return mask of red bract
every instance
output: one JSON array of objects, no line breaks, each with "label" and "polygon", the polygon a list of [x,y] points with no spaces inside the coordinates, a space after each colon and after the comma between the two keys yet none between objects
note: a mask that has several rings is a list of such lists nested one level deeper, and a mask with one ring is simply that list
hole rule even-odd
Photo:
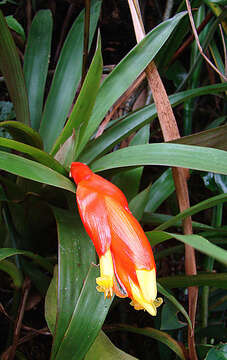
[{"label": "red bract", "polygon": [[139,223],[133,216],[128,207],[127,201],[123,193],[114,185],[105,179],[93,173],[86,164],[75,162],[71,164],[70,174],[77,185],[76,197],[81,218],[85,228],[95,247],[100,260],[100,277],[96,279],[97,285],[97,290],[104,293],[105,297],[113,296],[113,291],[117,296],[124,297],[128,297],[132,299],[131,303],[137,310],[142,309],[146,309],[152,316],[156,315],[156,308],[162,304],[162,298],[156,298],[157,294],[156,279],[156,270],[155,263],[151,247],[147,238],[142,228]]}]

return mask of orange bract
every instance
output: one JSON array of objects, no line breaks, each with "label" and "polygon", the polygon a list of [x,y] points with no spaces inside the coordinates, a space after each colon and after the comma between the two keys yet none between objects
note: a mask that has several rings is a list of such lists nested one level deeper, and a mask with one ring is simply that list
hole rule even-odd
[{"label": "orange bract", "polygon": [[134,218],[129,209],[127,201],[123,193],[113,184],[101,177],[95,174],[84,164],[77,162],[71,163],[71,169],[70,173],[77,185],[76,197],[79,210],[82,221],[87,232],[93,242],[100,260],[100,277],[96,279],[97,285],[97,290],[104,292],[105,297],[112,296],[114,291],[117,296],[124,297],[129,296],[132,300],[132,305],[137,309],[145,309],[152,315],[156,315],[156,307],[162,304],[162,299],[156,299],[157,292],[156,283],[156,272],[155,263],[151,247],[147,238],[143,230],[138,221]]}]

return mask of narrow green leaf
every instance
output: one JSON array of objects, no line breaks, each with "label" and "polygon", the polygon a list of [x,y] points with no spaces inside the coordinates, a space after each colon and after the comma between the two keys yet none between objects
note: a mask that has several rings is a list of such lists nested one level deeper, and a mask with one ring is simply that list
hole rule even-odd
[{"label": "narrow green leaf", "polygon": [[69,173],[71,165],[71,164],[75,159],[75,151],[76,145],[75,132],[73,129],[73,132],[71,136],[67,139],[57,152],[54,157],[60,164],[64,166],[64,167]]},{"label": "narrow green leaf", "polygon": [[[79,157],[80,161],[88,164],[95,160],[98,156],[102,155],[107,152],[123,139],[143,126],[149,123],[157,117],[156,109],[154,104],[152,104],[134,112],[123,119],[116,124],[112,126],[107,130],[101,136],[94,140],[89,143]],[[227,83],[222,84],[217,84],[180,92],[169,97],[170,103],[174,107],[181,103],[186,101],[191,98],[204,95],[218,92],[222,92],[227,90]],[[217,141],[211,146],[218,148],[219,144],[219,139],[216,137],[213,138]],[[196,145],[202,146],[202,142]]]},{"label": "narrow green leaf", "polygon": [[[74,23],[65,41],[56,69],[47,100],[45,106],[40,128],[40,133],[43,139],[45,150],[49,152],[60,133],[64,125],[75,95],[80,80],[82,64],[83,44],[84,22],[84,11],[82,11]],[[101,0],[94,0],[91,7],[90,28],[89,40],[91,44],[96,28],[100,12]]]},{"label": "narrow green leaf", "polygon": [[45,318],[48,325],[48,327],[52,334],[53,336],[56,323],[57,311],[57,283],[58,279],[57,266],[55,266],[54,270],[54,274],[46,294],[45,301]]},{"label": "narrow green leaf", "polygon": [[210,350],[209,351],[205,359],[206,360],[226,360],[227,358],[227,344],[221,344],[217,346],[216,346]]},{"label": "narrow green leaf", "polygon": [[94,109],[88,124],[87,131],[80,140],[78,148],[78,154],[82,153],[81,152],[109,109],[113,104],[127,89],[131,84],[153,59],[165,43],[182,18],[185,16],[185,12],[179,14],[168,20],[163,22],[146,35],[146,37],[133,49],[129,53],[114,69],[110,74],[103,82],[98,93],[97,99],[95,104]]},{"label": "narrow green leaf", "polygon": [[147,187],[147,188],[139,193],[130,201],[129,206],[129,207],[133,214],[137,219],[139,221],[140,221],[143,215],[148,199],[150,191],[150,186]]},{"label": "narrow green leaf", "polygon": [[191,216],[195,214],[208,208],[210,208],[227,201],[227,194],[221,194],[216,196],[215,196],[201,202],[189,208],[177,215],[171,218],[156,228],[155,230],[163,230],[167,229],[167,228],[177,224],[180,220],[182,220],[188,216]]},{"label": "narrow green leaf", "polygon": [[103,359],[108,360],[135,360],[138,359],[126,353],[119,349],[115,346],[113,344],[103,331],[100,331],[100,332],[95,341],[86,355],[84,360],[99,360]]},{"label": "narrow green leaf", "polygon": [[39,130],[43,106],[44,93],[49,61],[51,46],[51,42],[53,22],[51,12],[50,10],[40,10],[33,19],[28,36],[27,44],[24,57],[24,74],[26,86],[28,94],[30,114],[31,125],[34,130]]},{"label": "narrow green leaf", "polygon": [[23,41],[25,41],[25,33],[23,28],[19,22],[15,19],[13,15],[10,15],[5,17],[8,27],[13,30],[19,35],[20,35]]},{"label": "narrow green leaf", "polygon": [[221,273],[217,274],[213,273],[202,273],[204,274],[192,275],[180,275],[168,277],[159,278],[159,283],[169,289],[174,288],[184,288],[194,286],[208,286],[218,288],[227,289],[227,274],[225,273]]},{"label": "narrow green leaf", "polygon": [[1,10],[0,11],[0,68],[4,77],[12,102],[13,102],[17,120],[26,124],[29,125],[29,112],[28,101],[22,69],[18,53],[14,42],[11,34],[6,23],[6,21]]},{"label": "narrow green leaf", "polygon": [[81,221],[79,215],[74,215],[62,209],[53,208],[57,223],[58,232],[59,248],[58,279],[58,307],[57,320],[51,359],[82,360],[99,332],[112,301],[108,299],[104,299],[103,294],[98,293],[96,289],[96,278],[99,273],[99,269],[94,263],[96,258],[94,248],[88,236],[85,231]]},{"label": "narrow green leaf", "polygon": [[28,159],[12,154],[0,151],[0,169],[28,179],[40,182],[46,184],[58,187],[75,193],[75,187],[69,179],[55,171],[43,165]]},{"label": "narrow green leaf", "polygon": [[23,283],[23,277],[22,273],[14,263],[10,261],[5,260],[1,260],[3,261],[0,261],[0,270],[3,271],[8,274],[11,278],[16,289],[17,288],[21,288]]},{"label": "narrow green leaf", "polygon": [[53,271],[53,267],[47,260],[40,256],[29,251],[17,249],[9,248],[1,248],[0,251],[0,261],[1,261],[9,257],[16,255],[23,255],[33,260],[47,271],[51,272]]},{"label": "narrow green leaf", "polygon": [[[124,193],[128,201],[131,201],[137,194],[139,190],[140,184],[141,179],[144,167],[141,166],[134,169],[127,169],[117,174],[112,178],[112,182],[121,189]],[[138,131],[130,142],[129,146],[133,146],[136,145],[149,143],[150,130],[150,126],[151,125],[147,124]]]},{"label": "narrow green leaf", "polygon": [[[142,219],[142,222],[146,224],[151,224],[155,226],[161,225],[168,222],[173,220],[173,224],[171,226],[180,227],[182,227],[182,221],[180,217],[176,220],[174,216],[158,213],[147,213],[145,212]],[[194,229],[201,230],[214,230],[214,227],[201,223],[193,221],[192,220],[192,225]],[[164,227],[166,228],[169,227],[169,226]],[[219,231],[221,230],[219,229],[218,229]]]},{"label": "narrow green leaf", "polygon": [[92,111],[95,102],[101,79],[102,71],[102,66],[101,41],[99,35],[97,42],[97,49],[87,74],[85,79],[81,90],[77,100],[74,106],[71,114],[62,132],[55,143],[53,148],[51,154],[55,155],[55,154],[59,148],[72,134],[73,129],[75,129],[77,139],[85,130]]},{"label": "narrow green leaf", "polygon": [[155,182],[151,185],[147,203],[145,208],[145,212],[155,212],[162,203],[165,200],[174,192],[175,188],[171,169],[167,169]]},{"label": "narrow green leaf", "polygon": [[[145,165],[162,165],[174,167],[181,167],[204,171],[208,171],[227,175],[227,152],[225,151],[209,148],[194,146],[175,144],[159,143],[161,144],[153,144],[139,145],[118,150],[103,157],[93,163],[91,167],[94,172],[123,167]],[[207,160],[209,157],[209,163]]]},{"label": "narrow green leaf", "polygon": [[111,299],[104,299],[103,294],[97,292],[96,287],[96,279],[99,275],[99,269],[93,264],[90,269],[84,283],[84,285],[79,298],[66,334],[63,340],[60,348],[56,356],[56,360],[62,360],[63,357],[66,360],[82,360],[97,336],[102,326],[112,301]]},{"label": "narrow green leaf", "polygon": [[7,148],[13,149],[28,155],[33,159],[42,164],[56,171],[61,174],[66,175],[67,175],[67,173],[65,169],[61,164],[48,154],[45,152],[32,146],[24,144],[20,142],[0,137],[0,146]]},{"label": "narrow green leaf", "polygon": [[183,351],[181,347],[176,340],[171,337],[171,336],[164,332],[150,327],[142,328],[138,328],[133,326],[127,325],[116,325],[118,326],[111,327],[111,331],[115,330],[116,331],[127,331],[133,333],[147,336],[161,342],[170,348],[180,359],[185,360],[186,360]]},{"label": "narrow green leaf", "polygon": [[227,151],[226,137],[227,135],[227,125],[223,125],[214,129],[210,129],[205,131],[199,132],[195,134],[183,137],[179,139],[170,142],[172,143],[190,145],[195,145],[207,147],[212,147]]},{"label": "narrow green leaf", "polygon": [[203,237],[199,235],[183,235],[170,233],[162,231],[163,232],[157,231],[150,231],[152,232],[147,232],[146,234],[150,240],[152,245],[153,246],[158,243],[165,241],[171,238],[174,238],[186,244],[191,246],[197,250],[211,257],[224,264],[225,265],[227,265],[227,251],[213,244]]},{"label": "narrow green leaf", "polygon": [[191,321],[185,309],[184,308],[171,293],[166,290],[162,285],[158,283],[157,285],[158,291],[159,292],[163,295],[175,306],[177,310],[181,312],[186,319],[191,329],[192,329],[192,326]]},{"label": "narrow green leaf", "polygon": [[[65,337],[75,308],[86,276],[91,262],[95,262],[95,253],[89,238],[84,229],[78,215],[69,213],[68,211],[53,207],[52,208],[53,212],[56,219],[58,235],[58,287],[57,321],[56,325],[52,350],[52,355],[51,359],[55,359]],[[67,359],[67,354],[65,353],[64,359]]]},{"label": "narrow green leaf", "polygon": [[179,321],[178,314],[179,312],[175,306],[167,300],[163,306],[162,305],[161,316],[161,323],[160,330],[168,331],[169,330],[176,330],[186,326],[188,324],[184,322],[180,320]]},{"label": "narrow green leaf", "polygon": [[22,142],[26,144],[34,146],[41,149],[43,148],[43,143],[41,138],[39,134],[30,127],[20,122],[16,121],[2,121],[4,122],[0,122],[0,127],[2,127],[7,130],[14,139]]}]

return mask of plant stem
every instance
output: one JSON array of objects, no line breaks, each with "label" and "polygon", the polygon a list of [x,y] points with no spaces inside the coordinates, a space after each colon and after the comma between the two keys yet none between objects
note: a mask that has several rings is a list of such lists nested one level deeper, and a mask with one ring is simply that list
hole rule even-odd
[{"label": "plant stem", "polygon": [[[152,61],[145,70],[148,80],[149,85],[151,89],[164,139],[165,141],[169,141],[180,138],[179,129],[165,89],[154,61]],[[190,206],[187,182],[188,170],[180,168],[173,168],[172,170],[180,211],[183,211],[190,207]],[[139,4],[138,0],[128,0],[134,26],[137,42],[139,42],[145,37],[145,33],[139,8]],[[195,252],[193,248],[187,245],[185,247],[185,270],[187,275],[196,275],[197,273],[195,256]],[[189,314],[192,324],[194,330],[198,291],[198,287],[189,287]],[[191,360],[197,360],[197,357],[195,348],[194,333],[188,328],[188,334],[189,356]],[[191,217],[187,217],[183,222],[184,234],[192,234],[192,224]]]}]

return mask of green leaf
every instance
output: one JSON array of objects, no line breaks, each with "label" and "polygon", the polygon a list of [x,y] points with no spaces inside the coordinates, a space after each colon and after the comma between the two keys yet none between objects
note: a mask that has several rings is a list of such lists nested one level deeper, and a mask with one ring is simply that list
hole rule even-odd
[{"label": "green leaf", "polygon": [[168,20],[163,22],[146,35],[146,37],[130,51],[128,55],[120,62],[103,82],[99,90],[97,98],[86,132],[80,140],[78,147],[78,155],[83,150],[89,139],[93,134],[107,112],[114,103],[128,88],[131,84],[139,75],[154,58],[178,24],[185,15],[185,12],[179,14]]},{"label": "green leaf", "polygon": [[0,151],[0,169],[28,179],[40,182],[46,184],[58,187],[75,193],[75,187],[69,179],[55,171],[43,165],[28,159],[12,154]]},{"label": "green leaf", "polygon": [[156,340],[161,342],[170,348],[180,359],[185,360],[186,360],[182,349],[178,342],[171,337],[171,336],[164,332],[150,327],[142,328],[138,328],[133,326],[127,325],[118,325],[110,328],[112,329],[110,330],[123,331],[128,331],[132,333],[143,335],[150,337]]},{"label": "green leaf", "polygon": [[100,332],[95,341],[86,355],[84,360],[99,360],[103,359],[108,360],[133,360],[138,359],[126,353],[119,349],[115,346],[113,344],[103,331],[100,331]]},{"label": "green leaf", "polygon": [[[75,95],[77,87],[78,87],[81,75],[82,64],[83,44],[84,22],[84,11],[82,11],[74,23],[65,41],[56,69],[47,100],[45,106],[40,129],[40,133],[43,139],[45,150],[49,152],[60,133],[64,125]],[[90,28],[89,40],[91,44],[97,24],[100,12],[101,0],[94,0],[91,7]]]},{"label": "green leaf", "polygon": [[156,228],[155,230],[163,230],[167,228],[177,224],[180,220],[182,220],[188,216],[191,216],[195,214],[208,208],[210,208],[227,201],[227,194],[221,194],[210,198],[199,203],[189,208],[177,215],[171,218]]},{"label": "green leaf", "polygon": [[226,140],[227,132],[227,125],[223,125],[214,129],[210,129],[205,131],[199,132],[195,134],[183,137],[179,139],[170,142],[173,143],[180,144],[193,145],[197,145],[207,147],[212,147],[217,148],[223,150],[227,150]]},{"label": "green leaf", "polygon": [[150,191],[150,186],[147,187],[147,188],[139,193],[130,201],[129,206],[129,207],[133,214],[137,219],[139,221],[140,221],[143,215],[148,199]]},{"label": "green leaf", "polygon": [[45,301],[45,317],[48,327],[52,334],[53,336],[56,323],[57,311],[57,282],[58,280],[57,265],[54,270],[54,274],[46,294]]},{"label": "green leaf", "polygon": [[20,35],[24,42],[25,40],[25,33],[23,28],[19,22],[15,19],[13,15],[8,15],[10,16],[6,16],[5,19],[9,28],[16,32],[19,36]]},{"label": "green leaf", "polygon": [[162,308],[161,317],[161,325],[160,330],[172,330],[179,329],[186,326],[186,323],[184,323],[178,319],[178,311],[174,305],[169,302],[166,302]]},{"label": "green leaf", "polygon": [[[135,169],[128,169],[117,174],[112,178],[112,182],[121,189],[124,193],[128,201],[132,200],[137,194],[139,190],[140,184],[141,179],[144,167],[139,167]],[[148,124],[143,127],[135,134],[133,138],[130,142],[129,146],[133,146],[136,145],[149,143],[150,129],[150,125]]]},{"label": "green leaf", "polygon": [[57,161],[48,154],[45,152],[32,146],[28,145],[9,139],[7,139],[0,137],[0,146],[3,147],[13,149],[28,155],[35,160],[40,163],[54,170],[55,170],[59,173],[64,175],[68,175],[64,167]]},{"label": "green leaf", "polygon": [[45,87],[50,55],[53,22],[51,12],[50,10],[40,10],[33,19],[29,33],[24,58],[24,74],[26,86],[28,94],[30,114],[31,125],[34,130],[39,130],[42,113]]},{"label": "green leaf", "polygon": [[11,34],[7,26],[5,19],[1,10],[0,11],[0,68],[4,77],[12,102],[13,102],[17,120],[26,124],[29,125],[29,112],[28,101],[22,69],[18,53],[14,42]]},{"label": "green leaf", "polygon": [[92,111],[95,102],[101,79],[103,61],[102,63],[101,44],[100,35],[97,41],[97,49],[85,79],[81,90],[77,100],[74,106],[71,114],[62,132],[55,143],[53,148],[51,152],[54,155],[59,148],[69,137],[75,128],[76,135],[77,139],[85,130]]},{"label": "green leaf", "polygon": [[208,173],[202,177],[204,182],[204,185],[213,192],[215,193],[219,192],[220,193],[227,193],[227,177],[224,175],[216,174],[212,173]]},{"label": "green leaf", "polygon": [[147,203],[145,209],[146,212],[155,212],[165,199],[166,200],[175,190],[175,188],[171,169],[166,169],[168,170],[164,171],[162,175],[151,185]]},{"label": "green leaf", "polygon": [[[168,222],[173,220],[173,225],[170,226],[181,227],[182,227],[182,223],[181,218],[179,213],[179,218],[176,220],[174,216],[158,213],[147,213],[145,212],[142,219],[142,222],[146,224],[151,224],[156,226],[160,225],[161,226]],[[201,223],[193,221],[192,220],[192,225],[194,229],[201,230],[214,230],[214,227]],[[164,227],[167,228],[168,226]]]},{"label": "green leaf", "polygon": [[190,275],[180,275],[168,277],[159,278],[159,283],[169,289],[174,288],[185,288],[193,286],[208,286],[218,288],[227,289],[227,274],[225,273],[221,273],[217,274],[213,273],[204,273],[206,274]]},{"label": "green leaf", "polygon": [[[99,156],[107,152],[123,139],[143,126],[149,123],[157,117],[156,109],[154,104],[152,104],[134,112],[123,119],[116,124],[112,126],[107,130],[101,136],[94,140],[89,143],[79,157],[80,161],[88,164],[90,163]],[[225,91],[227,90],[227,83],[222,84],[217,84],[180,92],[169,97],[170,103],[174,107],[181,103],[186,101],[191,98],[208,94]],[[215,142],[211,145],[218,148],[219,144],[219,138],[214,135]],[[202,143],[197,144],[202,146]],[[220,132],[218,136],[221,136]],[[223,146],[223,141],[221,145]]]},{"label": "green leaf", "polygon": [[3,261],[0,261],[0,270],[3,271],[8,274],[11,278],[15,287],[16,288],[18,289],[22,287],[23,281],[23,277],[22,273],[14,263],[10,261],[5,260],[1,260]]},{"label": "green leaf", "polygon": [[18,249],[8,248],[1,248],[0,251],[0,261],[1,261],[9,257],[16,255],[23,255],[33,260],[47,271],[51,272],[53,271],[53,267],[47,260],[40,256],[29,251],[22,250]]},{"label": "green leaf", "polygon": [[16,121],[2,121],[4,122],[0,122],[0,127],[2,127],[7,130],[14,139],[22,142],[23,143],[42,149],[43,145],[42,140],[39,134],[30,127],[20,122]]},{"label": "green leaf", "polygon": [[213,4],[223,5],[226,6],[227,4],[227,0],[204,0],[204,2],[208,4],[208,3]]},{"label": "green leaf", "polygon": [[150,240],[153,247],[155,243],[156,244],[165,241],[171,238],[174,238],[186,244],[191,246],[197,250],[217,260],[225,265],[227,265],[227,251],[213,244],[203,237],[198,235],[183,235],[170,233],[162,231],[163,232],[157,231],[150,231],[152,232],[147,232],[146,234]]},{"label": "green leaf", "polygon": [[[183,167],[198,170],[219,173],[227,175],[227,152],[225,151],[209,148],[194,146],[175,144],[159,143],[161,144],[153,144],[139,145],[118,150],[103,157],[93,163],[91,167],[94,172],[110,169],[131,166],[146,165],[162,165],[174,167]],[[209,163],[207,160],[209,157]]]},{"label": "green leaf", "polygon": [[75,139],[75,132],[74,129],[72,135],[68,138],[60,148],[54,157],[60,164],[62,164],[67,171],[70,171],[70,167],[72,162],[74,161],[75,157],[76,140]]},{"label": "green leaf", "polygon": [[174,306],[178,311],[182,313],[182,314],[186,319],[191,329],[192,329],[192,326],[191,321],[185,309],[184,308],[171,293],[166,290],[161,284],[157,283],[158,292],[159,292],[167,298]]},{"label": "green leaf", "polygon": [[96,289],[96,278],[99,272],[97,267],[94,263],[96,258],[94,248],[81,222],[79,215],[74,215],[62,209],[53,208],[57,223],[59,247],[58,278],[58,299],[57,320],[52,351],[51,359],[79,360],[83,358],[94,341],[103,323],[111,303],[109,299],[104,299],[103,294],[98,293]]}]

